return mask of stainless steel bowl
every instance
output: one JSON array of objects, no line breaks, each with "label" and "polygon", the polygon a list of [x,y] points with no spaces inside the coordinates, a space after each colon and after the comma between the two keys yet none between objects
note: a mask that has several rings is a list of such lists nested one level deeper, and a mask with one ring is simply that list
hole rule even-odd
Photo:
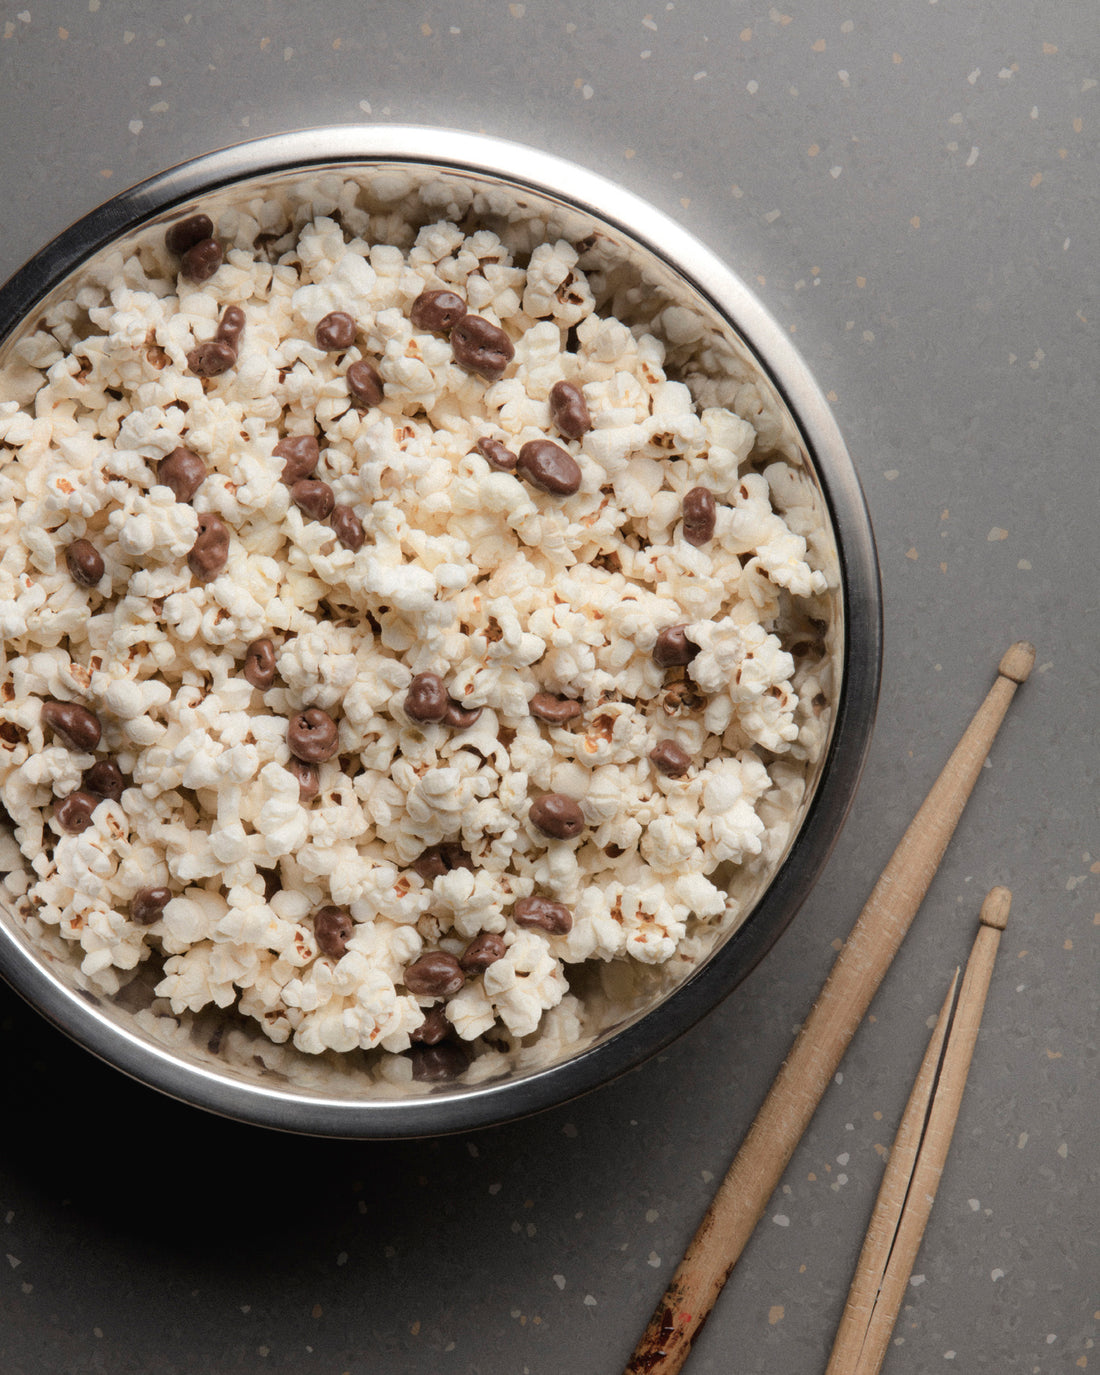
[{"label": "stainless steel bowl", "polygon": [[193,159],[126,191],[71,226],[0,289],[0,369],[43,314],[70,296],[106,253],[135,251],[170,220],[198,207],[216,216],[268,197],[323,197],[334,178],[357,181],[372,202],[419,206],[424,221],[459,215],[532,243],[548,233],[598,245],[619,312],[675,320],[681,341],[669,354],[680,374],[715,398],[750,379],[764,398],[767,453],[790,467],[821,548],[827,549],[835,583],[825,638],[832,665],[829,744],[812,772],[786,852],[746,898],[748,915],[737,928],[695,941],[693,956],[617,1003],[592,980],[589,1019],[577,1044],[540,1056],[536,1043],[506,1057],[487,1057],[453,1082],[393,1084],[368,1068],[365,1056],[346,1057],[340,1067],[302,1055],[296,1067],[264,1068],[249,1051],[250,1031],[220,1015],[182,1022],[150,1014],[152,980],[137,979],[112,998],[95,992],[73,964],[46,953],[27,936],[27,913],[13,897],[0,898],[0,973],[54,1024],[103,1059],[152,1087],[223,1115],[286,1130],[352,1138],[420,1136],[469,1129],[530,1113],[576,1096],[634,1067],[685,1031],[733,989],[769,950],[805,899],[830,853],[852,801],[872,730],[881,662],[881,611],[878,567],[869,520],[856,475],[829,406],[785,333],[738,277],[692,236],[635,195],[560,158],[495,139],[432,129],[390,126],[321,128],[259,140]]}]

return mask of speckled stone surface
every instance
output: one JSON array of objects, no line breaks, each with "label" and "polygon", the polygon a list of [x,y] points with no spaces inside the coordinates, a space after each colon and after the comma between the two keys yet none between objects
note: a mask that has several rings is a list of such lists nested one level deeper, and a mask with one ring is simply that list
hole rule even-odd
[{"label": "speckled stone surface", "polygon": [[292,1139],[212,1119],[133,1085],[69,1044],[4,988],[0,993],[3,1112],[0,1136],[0,1369],[7,1375],[234,1375],[255,1372],[553,1375],[620,1371],[871,886],[1015,638],[1035,641],[1038,667],[1014,705],[922,912],[688,1363],[689,1373],[822,1372],[894,1129],[947,981],[968,950],[982,896],[996,882],[1016,895],[951,1153],[885,1369],[889,1374],[1100,1371],[1098,1023],[1100,1019],[1100,839],[1097,835],[1098,349],[1100,30],[1093,0],[1051,5],[855,0],[770,8],[710,0],[378,2],[30,0],[0,10],[0,279],[105,196],[195,152],[292,127],[331,122],[423,122],[500,134],[569,156],[647,196],[726,257],[789,330],[832,400],[865,486],[883,562],[888,642],[879,722],[856,806],[821,883],[775,951],[725,1004],[666,1054],[614,1085],[534,1119],[462,1138],[371,1146]]}]

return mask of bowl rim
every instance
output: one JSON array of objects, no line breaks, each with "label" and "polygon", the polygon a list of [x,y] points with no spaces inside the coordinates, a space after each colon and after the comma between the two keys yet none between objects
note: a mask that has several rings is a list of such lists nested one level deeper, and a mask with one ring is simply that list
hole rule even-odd
[{"label": "bowl rim", "polygon": [[510,1121],[569,1101],[643,1064],[711,1012],[761,961],[791,922],[823,869],[847,818],[871,742],[881,676],[883,619],[880,571],[867,505],[853,463],[826,399],[784,330],[740,277],[698,238],[632,191],[557,154],[493,136],[419,125],[354,124],[305,128],[237,143],[185,160],[118,193],[62,231],[0,287],[0,343],[65,278],[121,234],[200,196],[251,178],[359,165],[422,165],[489,180],[555,201],[611,226],[678,274],[733,326],[788,408],[811,457],[836,535],[844,622],[842,674],[832,738],[798,836],[748,919],[656,1008],[569,1059],[500,1083],[433,1091],[409,1099],[352,1101],[239,1082],[180,1059],[99,1012],[93,997],[61,984],[11,930],[0,921],[0,975],[58,1029],[135,1080],[175,1098],[232,1119],[296,1133],[355,1139],[401,1139],[471,1130]]}]

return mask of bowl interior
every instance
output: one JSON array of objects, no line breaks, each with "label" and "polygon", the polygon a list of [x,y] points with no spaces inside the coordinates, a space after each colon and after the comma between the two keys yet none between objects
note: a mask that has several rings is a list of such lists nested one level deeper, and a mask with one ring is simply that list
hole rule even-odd
[{"label": "bowl interior", "polygon": [[829,585],[787,625],[785,642],[796,658],[796,685],[813,683],[820,736],[812,758],[779,770],[773,796],[765,799],[766,839],[762,855],[721,875],[733,899],[722,916],[694,923],[674,958],[661,966],[614,962],[570,966],[570,1008],[521,1040],[485,1040],[464,1073],[440,1083],[411,1078],[405,1057],[384,1053],[310,1056],[270,1042],[245,1017],[217,1010],[176,1016],[152,993],[158,977],[155,958],[141,965],[117,992],[108,993],[82,973],[64,941],[39,921],[26,895],[32,875],[9,834],[0,837],[0,969],[52,1020],[122,1069],[175,1095],[230,1115],[291,1129],[355,1136],[405,1135],[456,1129],[519,1115],[582,1091],[635,1063],[680,1033],[748,973],[789,921],[827,855],[850,802],[869,736],[877,686],[879,651],[877,572],[867,519],[847,454],[817,388],[775,325],[739,281],[671,223],[597,178],[570,178],[575,170],[535,158],[540,185],[527,178],[525,153],[466,139],[448,158],[437,139],[433,155],[347,155],[322,162],[305,146],[258,144],[247,175],[248,158],[213,155],[138,188],[73,226],[0,293],[0,399],[28,402],[40,375],[27,364],[43,334],[60,325],[76,334],[93,329],[86,310],[131,257],[161,258],[166,224],[199,209],[212,216],[223,238],[276,258],[299,226],[319,215],[334,216],[346,232],[409,245],[418,227],[441,220],[496,232],[521,264],[541,241],[566,239],[576,247],[600,312],[665,340],[667,374],[687,384],[698,404],[750,412],[759,436],[749,466],[768,473],[775,506],[808,546],[808,558]]}]

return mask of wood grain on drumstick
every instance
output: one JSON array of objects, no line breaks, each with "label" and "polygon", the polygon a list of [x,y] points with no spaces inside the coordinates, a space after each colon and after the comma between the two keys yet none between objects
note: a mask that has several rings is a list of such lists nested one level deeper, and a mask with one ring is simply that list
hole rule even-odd
[{"label": "wood grain on drumstick", "polygon": [[672,1375],[681,1369],[695,1337],[762,1214],[868,1006],[911,923],[943,855],[1018,686],[1027,680],[1036,655],[1032,645],[1020,641],[1003,655],[996,680],[875,885],[781,1069],[626,1368],[627,1375]]},{"label": "wood grain on drumstick", "polygon": [[852,1375],[878,1375],[886,1355],[890,1339],[935,1198],[958,1115],[998,949],[1011,904],[1011,893],[1004,887],[994,887],[987,896],[980,913],[981,924],[967,964],[925,1130],[895,1238],[866,1331],[858,1363],[844,1368]]},{"label": "wood grain on drumstick", "polygon": [[956,969],[907,1103],[890,1153],[830,1358],[825,1375],[852,1375],[856,1367],[896,1235],[925,1128],[953,1008],[960,970]]}]

